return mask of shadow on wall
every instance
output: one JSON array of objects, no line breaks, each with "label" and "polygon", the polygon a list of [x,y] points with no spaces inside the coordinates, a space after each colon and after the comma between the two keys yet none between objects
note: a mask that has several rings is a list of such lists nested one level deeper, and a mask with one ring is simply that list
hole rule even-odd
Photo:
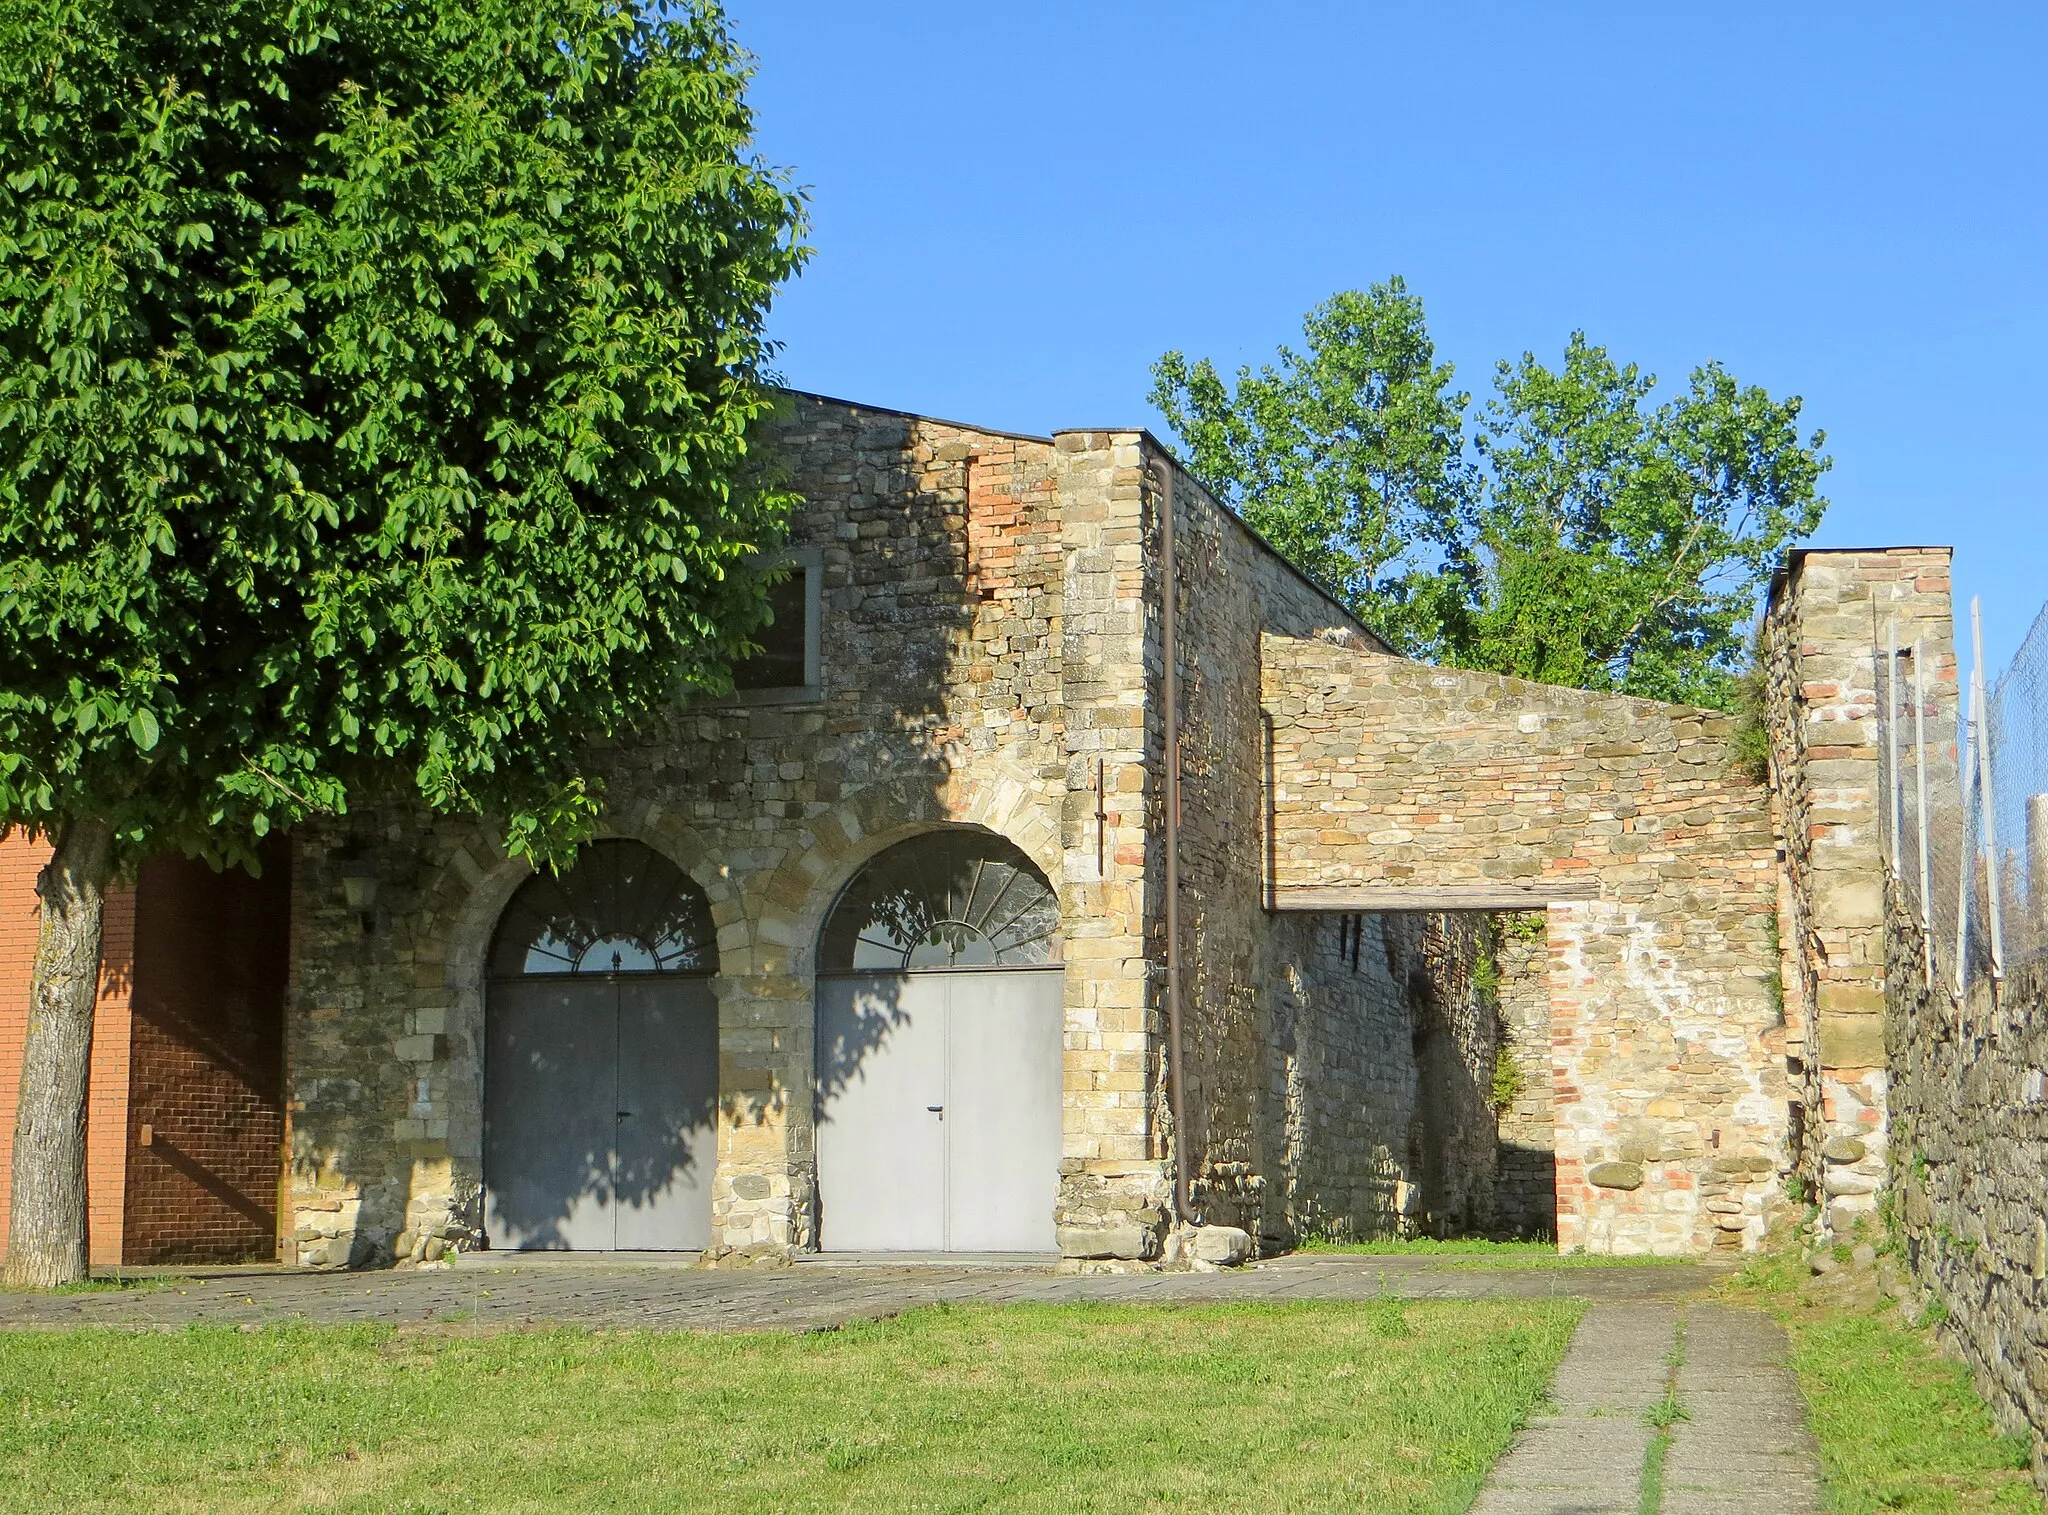
[{"label": "shadow on wall", "polygon": [[1488,918],[1477,913],[1389,915],[1384,933],[1391,975],[1403,987],[1411,1018],[1412,1053],[1419,1078],[1416,1103],[1408,1134],[1409,1179],[1420,1191],[1419,1231],[1437,1237],[1487,1232],[1493,1226],[1498,1127],[1490,1099],[1494,1061],[1499,1044],[1499,1021],[1491,996],[1474,985],[1475,966],[1491,949]]},{"label": "shadow on wall", "polygon": [[1385,931],[1388,965],[1408,1004],[1418,1089],[1408,1132],[1408,1178],[1420,1194],[1414,1229],[1431,1236],[1556,1236],[1555,1162],[1550,1125],[1547,954],[1539,917],[1447,913],[1388,916]]}]

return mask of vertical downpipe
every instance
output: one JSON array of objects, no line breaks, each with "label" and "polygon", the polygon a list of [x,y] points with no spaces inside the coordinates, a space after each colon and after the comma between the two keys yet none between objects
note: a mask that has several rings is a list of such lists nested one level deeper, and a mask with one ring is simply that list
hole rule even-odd
[{"label": "vertical downpipe", "polygon": [[1173,1203],[1177,1223],[1192,1226],[1184,1088],[1184,1061],[1180,975],[1179,900],[1180,743],[1177,664],[1177,569],[1175,549],[1175,510],[1171,464],[1158,467],[1160,494],[1165,773],[1164,795],[1167,1047],[1174,1170]]}]

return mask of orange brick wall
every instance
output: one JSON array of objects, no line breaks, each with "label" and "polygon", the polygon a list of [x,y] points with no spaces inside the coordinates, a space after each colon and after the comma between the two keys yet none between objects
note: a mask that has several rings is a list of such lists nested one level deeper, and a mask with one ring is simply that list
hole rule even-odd
[{"label": "orange brick wall", "polygon": [[[89,1256],[96,1265],[122,1262],[123,1203],[128,1137],[127,1106],[130,1071],[130,994],[135,914],[133,890],[119,887],[109,893],[104,922],[101,992],[96,1014],[88,1109]],[[28,995],[37,928],[36,876],[48,855],[47,845],[17,836],[0,839],[0,1254],[4,1251],[9,1212],[9,1181],[21,1059],[28,1009]]]}]

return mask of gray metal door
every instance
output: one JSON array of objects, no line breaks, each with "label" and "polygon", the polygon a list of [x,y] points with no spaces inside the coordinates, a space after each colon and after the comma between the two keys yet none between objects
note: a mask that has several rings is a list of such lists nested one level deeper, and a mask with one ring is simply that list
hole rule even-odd
[{"label": "gray metal door", "polygon": [[717,1007],[710,983],[702,979],[622,979],[618,981],[619,1008],[617,1129],[614,1171],[615,1247],[622,1250],[699,1250],[711,1244],[712,1180],[716,1159]]},{"label": "gray metal door", "polygon": [[507,981],[492,985],[486,1035],[485,1218],[492,1246],[506,1249],[695,1250],[710,1243],[717,1084],[717,1011],[710,983],[702,978],[662,977],[558,978]]},{"label": "gray metal door", "polygon": [[1055,970],[939,972],[830,978],[819,981],[817,1147],[821,1245],[829,1250],[988,1251],[1050,1252],[1056,1248],[1054,1221],[1061,1142],[1062,973]]},{"label": "gray metal door", "polygon": [[485,1124],[485,1225],[493,1248],[608,1249],[613,1245],[612,1181],[617,1055],[617,998],[609,981],[562,978],[502,982],[491,986],[487,1017]]}]

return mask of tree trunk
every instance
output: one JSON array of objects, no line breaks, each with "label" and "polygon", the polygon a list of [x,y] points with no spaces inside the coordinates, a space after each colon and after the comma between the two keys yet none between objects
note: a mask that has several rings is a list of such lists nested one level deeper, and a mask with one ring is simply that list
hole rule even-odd
[{"label": "tree trunk", "polygon": [[11,1207],[4,1284],[13,1289],[49,1289],[87,1277],[86,1115],[93,1020],[98,988],[104,897],[112,866],[112,832],[104,821],[89,818],[66,821],[56,831],[53,855],[38,877],[39,933],[32,971],[30,1009],[24,1044],[12,1161]]}]

